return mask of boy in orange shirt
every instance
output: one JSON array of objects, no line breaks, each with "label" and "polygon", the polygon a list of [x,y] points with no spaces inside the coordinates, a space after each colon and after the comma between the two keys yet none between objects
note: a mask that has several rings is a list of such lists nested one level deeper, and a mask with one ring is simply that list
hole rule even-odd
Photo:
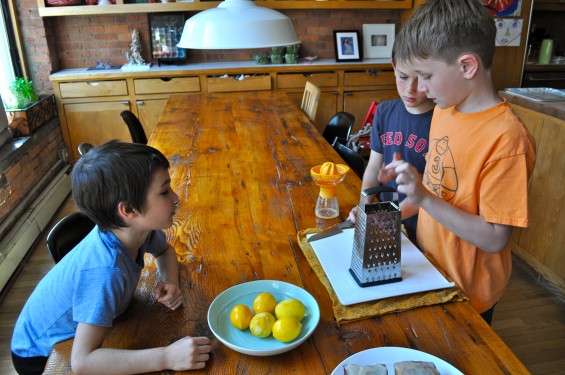
[{"label": "boy in orange shirt", "polygon": [[436,103],[431,125],[426,167],[422,176],[411,164],[402,160],[394,161],[385,170],[396,177],[399,192],[406,194],[412,203],[420,206],[417,233],[418,241],[424,251],[432,255],[443,269],[457,282],[469,297],[471,303],[487,322],[491,323],[494,306],[501,297],[511,274],[511,259],[510,238],[513,226],[526,227],[528,222],[527,183],[535,162],[535,146],[533,138],[508,104],[498,96],[492,81],[491,68],[495,47],[496,28],[493,19],[479,0],[430,0],[418,8],[396,38],[396,54],[404,61],[410,61],[418,75],[418,90],[424,93]]}]

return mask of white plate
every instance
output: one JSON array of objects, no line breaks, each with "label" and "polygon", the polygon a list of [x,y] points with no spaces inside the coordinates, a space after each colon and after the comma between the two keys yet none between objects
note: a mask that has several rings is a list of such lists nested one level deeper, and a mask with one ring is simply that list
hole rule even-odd
[{"label": "white plate", "polygon": [[420,361],[433,362],[441,375],[463,375],[463,373],[447,362],[430,354],[412,349],[400,347],[381,347],[367,350],[354,354],[343,361],[333,370],[332,375],[344,375],[344,365],[349,364],[368,365],[380,363],[386,366],[389,374],[394,374],[394,363],[404,361]]},{"label": "white plate", "polygon": [[[258,280],[236,285],[226,290],[217,296],[211,304],[208,311],[208,324],[214,335],[224,344],[230,348],[241,353],[258,356],[268,356],[282,353],[290,350],[300,345],[313,333],[319,322],[320,318],[319,306],[313,296],[305,290],[292,284],[281,281],[271,280]],[[254,298],[261,292],[270,292],[278,302],[288,298],[295,298],[301,301],[306,307],[306,314],[302,322],[302,329],[300,335],[295,340],[286,343],[280,342],[271,336],[264,338],[258,338],[252,335],[248,328],[242,331],[234,327],[230,321],[230,313],[233,307],[240,303],[252,308]]]}]

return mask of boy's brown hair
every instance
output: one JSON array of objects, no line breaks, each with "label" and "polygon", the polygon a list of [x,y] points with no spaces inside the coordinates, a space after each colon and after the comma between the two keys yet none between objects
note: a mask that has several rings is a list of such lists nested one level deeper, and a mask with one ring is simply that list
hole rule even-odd
[{"label": "boy's brown hair", "polygon": [[410,61],[415,58],[426,59],[431,58],[441,60],[449,64],[455,61],[461,54],[472,53],[479,56],[486,70],[491,68],[495,48],[496,28],[494,19],[484,7],[481,0],[429,0],[419,7],[397,35],[395,43],[395,58],[404,61]]}]

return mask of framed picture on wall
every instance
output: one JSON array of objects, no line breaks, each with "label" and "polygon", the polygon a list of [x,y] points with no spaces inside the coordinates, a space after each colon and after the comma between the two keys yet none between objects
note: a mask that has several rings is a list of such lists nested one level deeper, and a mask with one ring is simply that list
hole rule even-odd
[{"label": "framed picture on wall", "polygon": [[363,46],[365,58],[386,58],[388,59],[392,57],[392,50],[395,38],[395,24],[363,24]]},{"label": "framed picture on wall", "polygon": [[361,61],[362,55],[359,42],[359,35],[358,31],[334,31],[334,46],[335,48],[336,62]]}]

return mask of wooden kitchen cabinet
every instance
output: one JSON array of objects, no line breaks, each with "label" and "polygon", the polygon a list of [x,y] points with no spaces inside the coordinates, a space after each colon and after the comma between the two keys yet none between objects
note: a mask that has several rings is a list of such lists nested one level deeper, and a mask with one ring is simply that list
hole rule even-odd
[{"label": "wooden kitchen cabinet", "polygon": [[565,221],[565,212],[562,208],[565,201],[565,176],[562,172],[565,168],[565,155],[562,150],[565,139],[565,121],[515,104],[511,104],[515,111],[526,125],[536,140],[536,164],[529,183],[529,194],[530,226],[526,228],[515,229],[512,240],[513,244],[513,251],[537,271],[565,293],[565,253],[562,248],[565,243],[565,233],[562,228]]},{"label": "wooden kitchen cabinet", "polygon": [[[39,15],[43,17],[68,16],[100,15],[117,14],[151,13],[166,12],[184,12],[199,11],[216,7],[222,2],[216,1],[199,0],[158,3],[137,3],[133,1],[116,0],[116,4],[101,7],[89,5],[67,6],[57,6],[55,7],[47,6],[45,0],[37,0]],[[274,9],[411,9],[413,0],[341,0],[327,1],[305,0],[264,0],[259,2],[261,6]]]},{"label": "wooden kitchen cabinet", "polygon": [[77,148],[80,143],[85,141],[97,145],[108,141],[114,139],[125,141],[132,141],[127,127],[120,117],[120,113],[124,110],[129,110],[129,104],[125,104],[121,101],[110,101],[108,102],[76,103],[72,104],[66,104],[63,106],[70,140],[70,150],[75,160],[79,158]]}]

